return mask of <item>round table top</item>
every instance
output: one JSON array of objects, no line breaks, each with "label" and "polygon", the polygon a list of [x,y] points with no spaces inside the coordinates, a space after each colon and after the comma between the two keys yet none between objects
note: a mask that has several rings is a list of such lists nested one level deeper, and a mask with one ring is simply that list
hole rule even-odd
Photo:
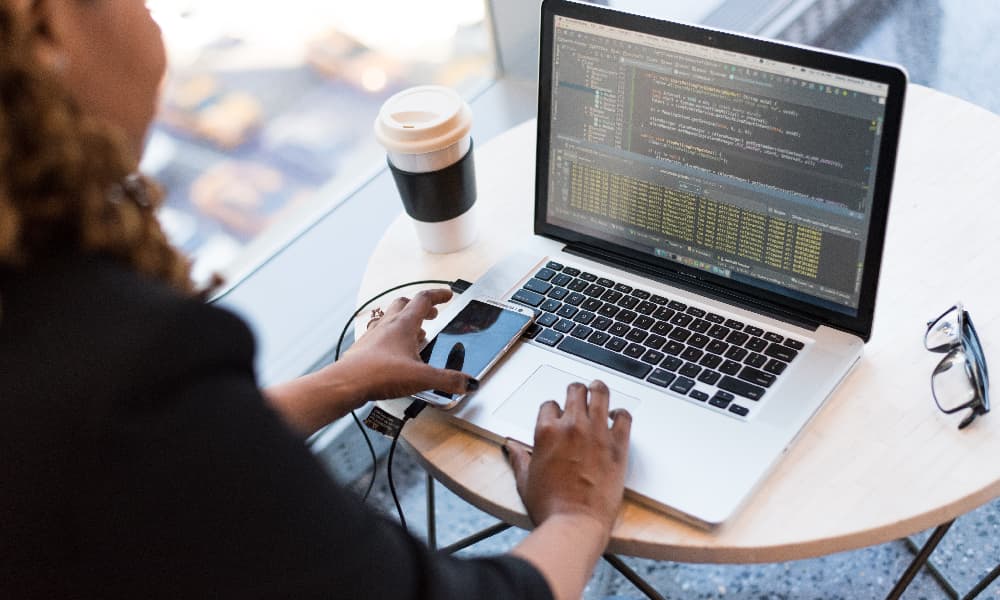
[{"label": "round table top", "polygon": [[[909,86],[873,333],[861,360],[738,515],[715,531],[704,531],[627,500],[608,551],[643,557],[694,562],[769,562],[811,557],[881,543],[943,523],[1000,496],[1000,416],[986,415],[964,431],[957,431],[958,416],[946,416],[935,407],[929,388],[929,374],[941,357],[924,350],[922,340],[926,322],[960,299],[973,316],[988,358],[995,355],[1000,333],[1000,286],[995,275],[1000,253],[1000,211],[995,209],[1000,181],[1000,117],[964,101],[917,85]],[[481,222],[478,242],[463,251],[442,256],[422,252],[408,218],[402,213],[388,229],[370,259],[359,297],[363,299],[400,282],[425,278],[474,280],[532,233],[535,123],[529,120],[477,149],[478,208]],[[470,503],[521,528],[530,526],[510,470],[497,446],[452,424],[440,412],[429,409],[405,428],[403,436],[432,475]]]}]

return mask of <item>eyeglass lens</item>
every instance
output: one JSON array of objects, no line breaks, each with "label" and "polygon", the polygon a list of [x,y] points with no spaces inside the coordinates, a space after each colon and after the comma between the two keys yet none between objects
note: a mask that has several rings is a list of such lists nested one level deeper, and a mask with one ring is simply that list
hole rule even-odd
[{"label": "eyeglass lens", "polygon": [[965,352],[960,347],[956,347],[944,357],[933,372],[931,381],[934,397],[943,412],[952,412],[976,404],[979,396],[978,388],[971,364]]}]

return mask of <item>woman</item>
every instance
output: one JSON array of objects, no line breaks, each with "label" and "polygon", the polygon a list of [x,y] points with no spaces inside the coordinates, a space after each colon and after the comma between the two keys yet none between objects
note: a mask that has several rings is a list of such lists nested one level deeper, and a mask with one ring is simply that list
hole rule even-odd
[{"label": "woman", "polygon": [[427,367],[416,356],[422,324],[451,293],[437,290],[396,302],[341,361],[316,373],[260,393],[253,378],[251,333],[235,316],[200,302],[190,281],[188,262],[169,245],[153,214],[158,198],[133,176],[153,114],[165,59],[159,31],[141,0],[0,0],[0,427],[0,597],[412,597],[445,598],[578,597],[607,540],[621,501],[631,417],[619,411],[608,428],[608,390],[602,383],[570,386],[563,410],[551,400],[541,407],[533,452],[508,444],[518,489],[537,528],[507,556],[465,562],[431,552],[396,525],[371,513],[355,498],[332,483],[301,443],[301,437],[368,401],[432,388],[461,393],[478,385],[464,374]]}]

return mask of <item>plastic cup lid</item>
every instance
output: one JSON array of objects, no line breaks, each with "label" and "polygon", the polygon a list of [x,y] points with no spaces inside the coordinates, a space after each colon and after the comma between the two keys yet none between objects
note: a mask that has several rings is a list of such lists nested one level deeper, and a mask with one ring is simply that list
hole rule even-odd
[{"label": "plastic cup lid", "polygon": [[420,154],[437,151],[452,146],[470,133],[472,122],[471,109],[458,93],[448,87],[428,85],[410,88],[393,95],[382,106],[374,124],[376,138],[388,151],[405,154]]}]

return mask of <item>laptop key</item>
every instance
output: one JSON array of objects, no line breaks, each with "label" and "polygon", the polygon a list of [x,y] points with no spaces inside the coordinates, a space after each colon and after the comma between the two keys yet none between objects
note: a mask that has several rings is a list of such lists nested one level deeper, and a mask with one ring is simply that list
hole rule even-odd
[{"label": "laptop key", "polygon": [[562,271],[565,274],[573,277],[577,277],[581,272],[579,269],[571,267],[564,267]]},{"label": "laptop key", "polygon": [[548,293],[548,297],[557,300],[561,300],[565,298],[569,293],[567,289],[559,287],[555,287]]},{"label": "laptop key", "polygon": [[559,318],[554,314],[550,313],[546,313],[540,316],[539,316],[536,322],[541,325],[545,327],[551,327],[558,322]]},{"label": "laptop key", "polygon": [[714,385],[718,382],[722,375],[718,372],[710,369],[706,369],[697,377],[698,381],[702,382],[709,385]]},{"label": "laptop key", "polygon": [[561,273],[554,277],[551,281],[552,284],[558,286],[563,287],[570,283],[573,279],[571,276]]},{"label": "laptop key", "polygon": [[729,407],[729,412],[733,413],[739,416],[745,416],[749,413],[749,409],[737,404],[734,404]]},{"label": "laptop key", "polygon": [[579,311],[574,318],[576,322],[588,325],[594,320],[595,316],[593,313],[583,310]]},{"label": "laptop key", "polygon": [[625,340],[621,338],[614,337],[604,345],[605,347],[613,351],[617,352],[621,352],[628,344]]},{"label": "laptop key", "polygon": [[764,350],[767,346],[768,342],[758,337],[753,337],[745,343],[746,348],[755,352],[760,352]]},{"label": "laptop key", "polygon": [[688,339],[687,343],[692,346],[700,349],[705,347],[709,343],[710,339],[705,334],[695,333]]},{"label": "laptop key", "polygon": [[552,269],[548,268],[542,268],[533,276],[539,280],[548,281],[556,275],[556,271]]},{"label": "laptop key", "polygon": [[550,269],[554,271],[561,271],[564,267],[563,265],[554,261],[550,261],[546,264],[546,268]]},{"label": "laptop key", "polygon": [[676,313],[674,317],[670,319],[670,323],[680,326],[686,326],[694,319],[689,315],[681,313]]},{"label": "laptop key", "polygon": [[667,304],[668,300],[667,298],[653,294],[649,300],[655,304],[661,306]]},{"label": "laptop key", "polygon": [[692,333],[680,327],[677,327],[670,333],[668,337],[673,340],[680,342],[686,342]]},{"label": "laptop key", "polygon": [[693,380],[686,377],[678,377],[674,383],[668,388],[671,390],[685,395],[694,387],[695,383]]},{"label": "laptop key", "polygon": [[606,288],[610,288],[614,286],[615,282],[609,279],[605,278],[598,278],[597,283],[602,286]]},{"label": "laptop key", "polygon": [[725,357],[733,361],[740,361],[750,353],[746,349],[736,346],[732,346],[725,352]]},{"label": "laptop key", "polygon": [[586,295],[591,297],[595,299],[600,297],[604,292],[605,288],[595,283],[592,283],[582,292]]},{"label": "laptop key", "polygon": [[566,287],[575,292],[581,292],[589,287],[589,283],[581,279],[575,279],[566,286]]},{"label": "laptop key", "polygon": [[558,347],[562,351],[631,376],[644,379],[654,367],[640,361],[632,359],[604,348],[570,337],[565,339]]},{"label": "laptop key", "polygon": [[571,332],[571,336],[581,339],[587,339],[594,331],[593,329],[587,326],[580,324],[575,327]]},{"label": "laptop key", "polygon": [[601,299],[605,301],[610,303],[614,303],[618,301],[623,295],[623,293],[610,289],[602,294]]},{"label": "laptop key", "polygon": [[644,290],[639,289],[635,289],[630,293],[641,300],[646,300],[650,298],[651,294]]},{"label": "laptop key", "polygon": [[711,328],[711,324],[705,320],[696,318],[689,326],[690,329],[698,333],[705,333]]},{"label": "laptop key", "polygon": [[706,316],[706,311],[696,307],[690,306],[686,309],[686,313],[691,315],[694,317],[700,318]]},{"label": "laptop key", "polygon": [[657,321],[650,329],[651,332],[657,335],[663,336],[667,336],[673,328],[672,325],[663,321]]},{"label": "laptop key", "polygon": [[572,319],[577,313],[579,309],[572,305],[566,304],[559,309],[556,313],[559,316],[568,319]]},{"label": "laptop key", "polygon": [[678,358],[674,356],[667,356],[661,363],[661,367],[670,371],[675,371],[683,365],[683,361]]},{"label": "laptop key", "polygon": [[680,354],[680,358],[689,361],[694,362],[699,361],[703,354],[701,350],[692,347],[688,347]]},{"label": "laptop key", "polygon": [[725,322],[725,318],[718,314],[709,312],[705,317],[705,319],[712,323],[717,324],[721,324]]},{"label": "laptop key", "polygon": [[740,363],[730,360],[726,360],[718,369],[727,375],[734,375],[738,374],[742,367]]},{"label": "laptop key", "polygon": [[725,326],[738,331],[743,329],[744,325],[742,322],[732,319],[728,319],[724,322]]},{"label": "laptop key", "polygon": [[647,338],[649,334],[641,329],[637,328],[632,328],[624,338],[630,341],[637,343],[641,343]]},{"label": "laptop key", "polygon": [[613,336],[623,337],[628,334],[631,329],[628,325],[621,323],[614,323],[611,327],[609,331]]},{"label": "laptop key", "polygon": [[594,282],[597,280],[597,276],[588,272],[584,272],[579,275],[579,278],[585,281],[590,282]]},{"label": "laptop key", "polygon": [[713,354],[720,355],[724,353],[729,348],[728,344],[722,341],[718,340],[713,340],[708,343],[705,349],[709,352]]},{"label": "laptop key", "polygon": [[742,369],[738,375],[738,378],[763,387],[769,387],[775,381],[775,375],[763,372],[748,366]]},{"label": "laptop key", "polygon": [[550,346],[554,346],[559,343],[559,341],[563,339],[564,335],[556,331],[549,329],[545,329],[535,337],[535,341]]},{"label": "laptop key", "polygon": [[[756,353],[752,353],[745,358],[743,362],[748,365],[755,368],[760,368],[764,366],[767,362],[768,358],[760,354]],[[775,358],[770,360],[776,360]]]},{"label": "laptop key", "polygon": [[588,338],[587,338],[589,342],[599,346],[602,346],[612,338],[609,334],[600,331],[596,331]]},{"label": "laptop key", "polygon": [[647,300],[643,300],[645,301],[640,302],[635,309],[637,312],[643,315],[652,315],[657,309],[657,305]]},{"label": "laptop key", "polygon": [[670,301],[668,304],[669,308],[678,311],[683,311],[687,309],[687,305],[681,302],[677,301]]},{"label": "laptop key", "polygon": [[526,289],[543,295],[547,293],[553,286],[549,283],[535,278],[531,278],[522,286]]},{"label": "laptop key", "polygon": [[709,402],[713,406],[723,409],[725,409],[729,406],[733,399],[725,397],[722,397],[718,395],[713,396]]},{"label": "laptop key", "polygon": [[719,340],[723,340],[728,336],[731,331],[730,329],[720,325],[714,325],[709,329],[707,333],[709,336]]},{"label": "laptop key", "polygon": [[646,380],[648,382],[661,387],[667,387],[676,377],[676,375],[662,369],[654,369]]},{"label": "laptop key", "polygon": [[633,296],[624,296],[616,303],[620,306],[626,309],[630,310],[635,308],[640,303],[639,299]]},{"label": "laptop key", "polygon": [[797,356],[798,352],[788,346],[772,343],[768,348],[764,350],[764,354],[772,358],[776,358],[785,362],[790,362]]},{"label": "laptop key", "polygon": [[637,359],[646,353],[646,348],[637,343],[632,343],[627,346],[623,352],[624,355]]},{"label": "laptop key", "polygon": [[554,299],[551,298],[544,301],[539,308],[544,311],[549,313],[553,313],[557,311],[562,307],[562,303]]},{"label": "laptop key", "polygon": [[689,393],[689,397],[699,401],[704,402],[709,399],[709,395],[703,391],[695,389]]},{"label": "laptop key", "polygon": [[779,334],[772,332],[765,332],[763,336],[764,339],[770,342],[781,343],[785,338]]},{"label": "laptop key", "polygon": [[667,342],[663,349],[667,353],[671,355],[678,355],[683,352],[685,348],[684,344],[675,340],[672,340]]},{"label": "laptop key", "polygon": [[661,306],[651,315],[655,318],[659,320],[666,321],[672,318],[676,311],[665,306]]},{"label": "laptop key", "polygon": [[709,353],[704,355],[699,362],[699,364],[708,368],[713,369],[718,367],[724,360],[718,355]]},{"label": "laptop key", "polygon": [[733,331],[726,337],[725,341],[737,346],[741,346],[750,338],[747,334],[740,331]]},{"label": "laptop key", "polygon": [[724,376],[717,385],[721,389],[731,392],[735,394],[755,401],[760,399],[765,392],[764,388],[759,387],[736,378],[728,376]]},{"label": "laptop key", "polygon": [[575,306],[579,306],[586,298],[581,294],[576,292],[572,292],[565,298],[564,302],[571,305]]},{"label": "laptop key", "polygon": [[647,330],[654,324],[655,324],[655,320],[651,317],[643,315],[639,315],[634,322],[634,326]]},{"label": "laptop key", "polygon": [[784,345],[797,351],[804,349],[804,343],[800,341],[790,338],[784,339]]},{"label": "laptop key", "polygon": [[750,325],[746,325],[743,331],[751,336],[758,337],[764,335],[764,330],[758,327]]},{"label": "laptop key", "polygon": [[702,370],[699,366],[691,362],[688,362],[683,365],[679,371],[680,374],[689,377],[693,378],[697,377]]},{"label": "laptop key", "polygon": [[546,299],[540,294],[529,290],[519,289],[511,298],[513,301],[533,307],[537,307]]},{"label": "laptop key", "polygon": [[766,372],[778,375],[782,374],[787,367],[787,363],[785,363],[776,359],[771,359],[763,368]]},{"label": "laptop key", "polygon": [[607,317],[612,318],[616,316],[621,310],[620,308],[612,304],[604,304],[597,312],[601,315]]},{"label": "laptop key", "polygon": [[635,312],[628,310],[622,310],[617,314],[615,318],[616,320],[627,324],[631,324],[638,316]]},{"label": "laptop key", "polygon": [[568,319],[562,319],[553,326],[553,329],[561,333],[569,333],[577,324]]},{"label": "laptop key", "polygon": [[658,351],[650,349],[645,352],[641,358],[642,361],[652,365],[657,365],[665,358],[664,354]]},{"label": "laptop key", "polygon": [[615,290],[624,294],[628,294],[632,292],[633,288],[625,284],[618,283],[614,287]]},{"label": "laptop key", "polygon": [[595,298],[589,298],[581,304],[581,309],[592,312],[597,312],[605,304],[599,300]]},{"label": "laptop key", "polygon": [[598,316],[590,325],[595,329],[601,331],[605,331],[613,324],[612,320],[606,317],[602,316]]},{"label": "laptop key", "polygon": [[660,350],[663,346],[666,341],[664,337],[653,334],[646,338],[643,344],[648,347],[656,350]]}]

